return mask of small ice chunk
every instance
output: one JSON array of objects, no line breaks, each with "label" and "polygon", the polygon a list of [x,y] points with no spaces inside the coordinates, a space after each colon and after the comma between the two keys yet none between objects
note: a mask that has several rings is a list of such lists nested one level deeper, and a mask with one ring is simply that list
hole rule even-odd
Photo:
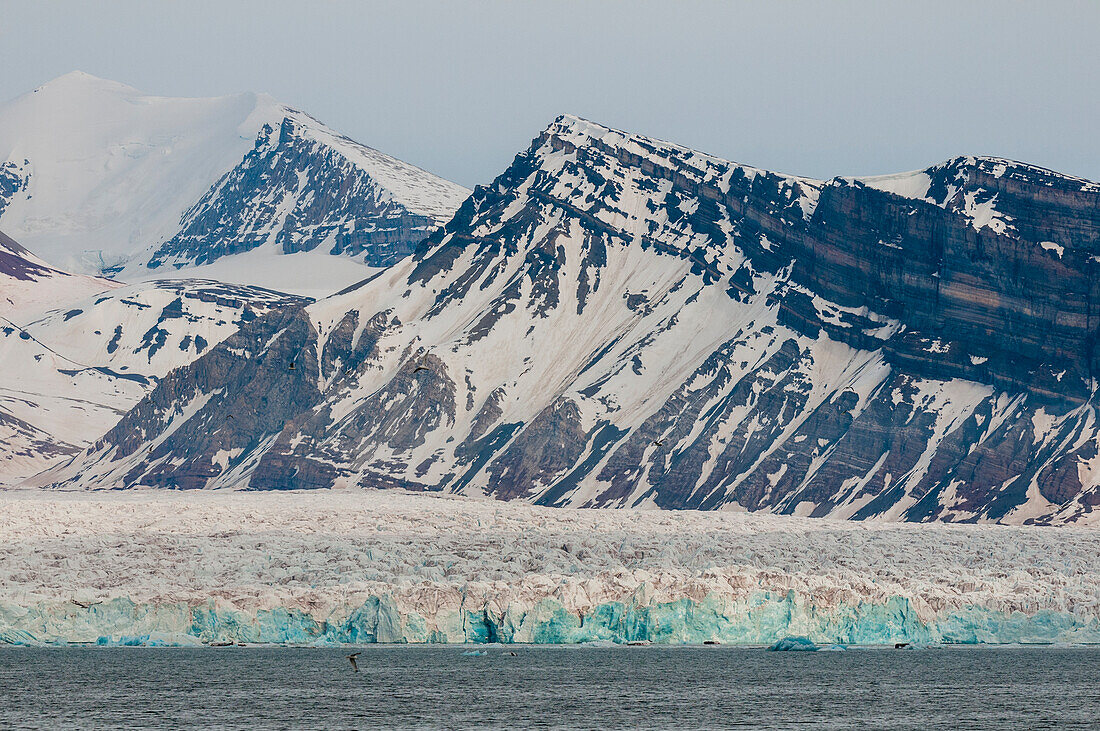
[{"label": "small ice chunk", "polygon": [[818,651],[819,649],[810,639],[802,636],[790,636],[781,639],[767,649],[770,651]]}]

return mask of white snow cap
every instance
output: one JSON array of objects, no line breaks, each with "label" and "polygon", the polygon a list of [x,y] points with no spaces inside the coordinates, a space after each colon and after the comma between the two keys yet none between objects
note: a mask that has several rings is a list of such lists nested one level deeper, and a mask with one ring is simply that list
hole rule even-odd
[{"label": "white snow cap", "polygon": [[27,183],[14,194],[0,217],[0,228],[51,263],[72,270],[93,272],[119,263],[142,250],[158,245],[178,232],[182,215],[225,173],[242,161],[266,123],[276,129],[289,116],[308,127],[309,133],[367,171],[398,202],[413,212],[445,220],[469,193],[466,189],[341,136],[311,117],[283,105],[269,95],[250,92],[210,98],[173,98],[146,94],[124,84],[73,71],[0,106],[0,166]]}]

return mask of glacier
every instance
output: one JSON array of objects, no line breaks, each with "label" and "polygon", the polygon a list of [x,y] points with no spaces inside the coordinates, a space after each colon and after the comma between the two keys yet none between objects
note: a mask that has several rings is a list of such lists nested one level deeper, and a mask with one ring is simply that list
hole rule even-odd
[{"label": "glacier", "polygon": [[318,645],[385,643],[617,643],[770,645],[786,637],[803,636],[819,646],[908,643],[1100,643],[1100,548],[1095,527],[1026,528],[992,525],[863,523],[731,512],[559,509],[465,497],[397,491],[356,490],[304,493],[115,491],[90,493],[17,490],[0,492],[0,643],[177,646],[235,643]]}]

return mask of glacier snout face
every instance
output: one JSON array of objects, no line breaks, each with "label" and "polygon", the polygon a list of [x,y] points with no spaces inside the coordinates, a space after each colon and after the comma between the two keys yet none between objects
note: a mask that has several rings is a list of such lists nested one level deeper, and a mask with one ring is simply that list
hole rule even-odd
[{"label": "glacier snout face", "polygon": [[11,643],[185,644],[239,642],[310,644],[393,642],[511,642],[544,643],[617,642],[770,644],[785,636],[805,636],[819,644],[1100,642],[1100,558],[1092,529],[875,524],[749,514],[604,510],[564,511],[521,504],[390,491],[250,493],[48,493],[15,491],[0,496],[3,561],[0,565],[0,641]]}]

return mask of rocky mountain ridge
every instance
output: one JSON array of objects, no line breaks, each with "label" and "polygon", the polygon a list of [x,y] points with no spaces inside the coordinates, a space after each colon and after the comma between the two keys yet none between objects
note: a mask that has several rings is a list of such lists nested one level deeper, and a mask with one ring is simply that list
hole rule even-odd
[{"label": "rocky mountain ridge", "polygon": [[331,254],[345,254],[374,267],[388,266],[412,252],[413,247],[450,216],[468,191],[348,139],[334,135],[313,118],[289,109],[277,129],[266,123],[241,163],[225,174],[182,218],[180,232],[157,248],[146,265],[150,268],[199,265],[269,244],[284,255],[326,246]]},{"label": "rocky mountain ridge", "polygon": [[491,185],[479,187],[410,257],[337,296],[258,319],[188,366],[171,373],[93,447],[42,479],[58,485],[281,488],[357,485],[482,493],[549,504],[753,510],[862,519],[1070,522],[1099,505],[1095,389],[1096,297],[1100,186],[997,158],[958,158],[918,173],[825,181],[770,173],[567,116],[554,121]]}]

